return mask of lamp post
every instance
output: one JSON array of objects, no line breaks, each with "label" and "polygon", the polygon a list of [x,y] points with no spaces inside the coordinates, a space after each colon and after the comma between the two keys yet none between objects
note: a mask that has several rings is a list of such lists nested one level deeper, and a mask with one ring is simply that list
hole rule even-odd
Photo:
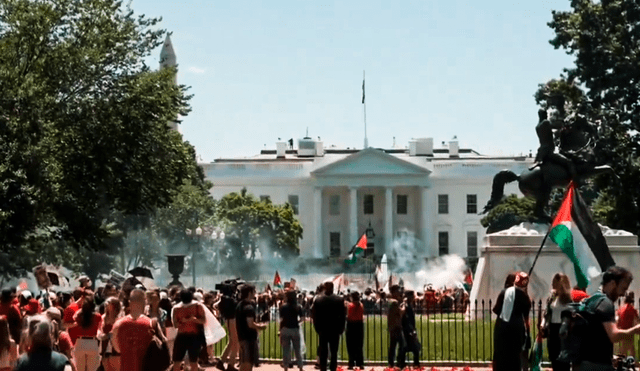
[{"label": "lamp post", "polygon": [[216,231],[212,231],[211,238],[217,246],[217,250],[216,254],[217,260],[217,273],[215,274],[219,275],[220,273],[220,265],[221,263],[220,258],[221,250],[221,246],[224,246],[225,232],[221,230],[218,234]]},{"label": "lamp post", "polygon": [[195,288],[196,284],[196,273],[195,254],[196,248],[200,243],[200,238],[203,232],[202,228],[198,226],[194,231],[187,229],[185,232],[187,236],[193,237],[195,231],[195,242],[190,240],[191,244],[192,256],[191,255],[192,277],[192,284]]}]

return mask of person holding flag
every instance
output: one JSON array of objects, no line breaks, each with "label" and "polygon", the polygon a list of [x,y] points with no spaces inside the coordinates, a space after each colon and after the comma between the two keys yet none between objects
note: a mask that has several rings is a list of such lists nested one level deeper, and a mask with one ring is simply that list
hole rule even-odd
[{"label": "person holding flag", "polygon": [[275,273],[273,287],[274,285],[274,290],[277,289],[282,289],[282,280],[277,270]]}]

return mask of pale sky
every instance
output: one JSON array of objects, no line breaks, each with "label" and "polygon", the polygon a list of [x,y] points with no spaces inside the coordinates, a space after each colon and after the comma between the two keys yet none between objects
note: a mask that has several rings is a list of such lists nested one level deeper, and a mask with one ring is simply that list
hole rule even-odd
[{"label": "pale sky", "polygon": [[[179,66],[178,83],[190,86],[192,112],[182,120],[181,130],[185,139],[194,145],[203,160],[257,155],[264,148],[275,149],[276,140],[299,139],[305,136],[307,127],[311,138],[321,137],[325,146],[362,148],[364,141],[362,90],[363,70],[366,70],[366,109],[369,146],[391,149],[394,136],[399,147],[406,147],[410,138],[433,137],[436,148],[456,135],[462,148],[472,148],[488,155],[508,155],[535,152],[538,144],[534,129],[537,122],[537,108],[533,96],[538,84],[559,76],[563,68],[572,66],[572,58],[547,43],[554,36],[547,24],[551,19],[551,10],[569,10],[569,0],[503,1],[490,2],[450,0],[395,1],[350,0],[336,1],[294,1],[132,0],[135,13],[162,17],[161,27],[170,31]],[[153,67],[158,65],[160,48],[148,60]]]}]

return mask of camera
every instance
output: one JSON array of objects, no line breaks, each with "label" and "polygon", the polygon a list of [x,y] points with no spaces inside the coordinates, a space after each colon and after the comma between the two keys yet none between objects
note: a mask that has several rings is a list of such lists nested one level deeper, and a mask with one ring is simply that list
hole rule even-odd
[{"label": "camera", "polygon": [[217,290],[221,292],[224,296],[235,296],[238,287],[246,282],[238,278],[235,279],[232,279],[226,280],[219,284],[215,284],[215,290]]}]

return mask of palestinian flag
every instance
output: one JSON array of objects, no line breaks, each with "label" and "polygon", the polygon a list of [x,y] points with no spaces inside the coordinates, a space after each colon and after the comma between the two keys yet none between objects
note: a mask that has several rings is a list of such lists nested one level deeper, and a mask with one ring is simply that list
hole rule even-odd
[{"label": "palestinian flag", "polygon": [[278,289],[282,289],[282,281],[278,272],[277,270],[275,273],[273,286]]},{"label": "palestinian flag", "polygon": [[584,288],[588,286],[590,279],[605,271],[609,267],[615,265],[607,244],[599,226],[593,220],[589,210],[572,182],[569,187],[561,206],[552,224],[549,234],[549,238],[558,245],[563,252],[567,255],[574,266],[578,287]]},{"label": "palestinian flag", "polygon": [[358,242],[354,245],[349,253],[349,254],[345,260],[346,263],[350,264],[354,264],[356,261],[357,256],[362,255],[364,250],[367,249],[367,240],[366,233],[364,233],[360,238]]}]

